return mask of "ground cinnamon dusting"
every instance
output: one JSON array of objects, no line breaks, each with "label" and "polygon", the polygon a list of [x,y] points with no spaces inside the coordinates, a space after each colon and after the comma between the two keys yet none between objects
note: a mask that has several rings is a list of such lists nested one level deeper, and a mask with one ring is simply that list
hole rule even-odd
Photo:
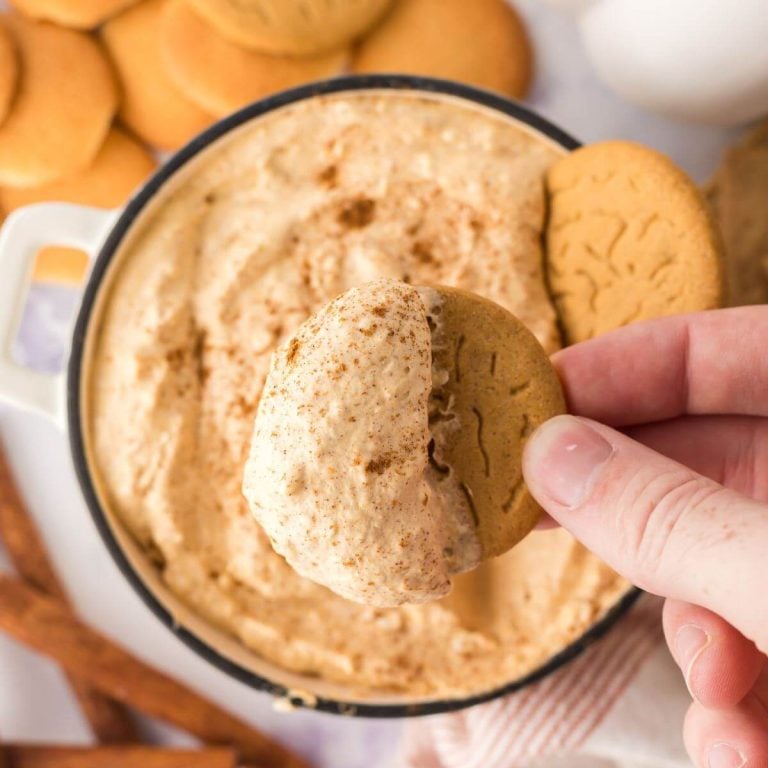
[{"label": "ground cinnamon dusting", "polygon": [[291,340],[286,357],[286,359],[289,364],[294,362],[299,351],[301,346],[300,342],[295,338]]},{"label": "ground cinnamon dusting", "polygon": [[371,460],[366,464],[365,470],[370,473],[381,474],[392,464],[392,460],[388,457],[382,457],[377,459]]},{"label": "ground cinnamon dusting", "polygon": [[[559,346],[555,319],[542,278],[541,235],[545,217],[542,177],[561,152],[549,141],[504,116],[445,97],[394,91],[338,94],[289,105],[240,128],[191,160],[186,178],[159,191],[154,208],[135,225],[94,325],[93,364],[89,377],[88,444],[100,496],[145,550],[154,553],[159,575],[172,593],[219,630],[231,634],[268,663],[352,687],[359,696],[384,692],[441,697],[477,693],[530,672],[573,639],[614,599],[617,589],[607,572],[563,531],[535,534],[466,587],[468,602],[486,605],[488,618],[480,629],[449,600],[395,609],[371,609],[345,600],[293,572],[249,513],[240,488],[254,422],[237,404],[260,402],[273,351],[292,336],[303,321],[343,291],[382,276],[411,279],[415,285],[456,285],[491,299],[520,317],[550,352]],[[164,363],[166,350],[195,347],[195,328],[205,330],[204,381],[199,383],[192,354],[176,370]],[[362,229],[339,223],[340,209],[357,199],[375,200],[374,218]],[[346,373],[328,384],[338,390],[352,373],[365,372],[365,355],[351,348]],[[424,262],[412,253],[417,240],[429,246],[435,260]],[[330,165],[337,168],[334,187],[317,181]],[[359,474],[381,451],[360,454]],[[363,430],[364,416],[344,423]],[[338,465],[345,472],[358,451]],[[385,320],[369,313],[365,326]],[[300,474],[286,478],[301,488]],[[202,202],[213,193],[215,205]]]},{"label": "ground cinnamon dusting", "polygon": [[[460,503],[455,508],[430,484],[428,406],[432,383],[431,337],[425,305],[418,291],[398,281],[381,279],[342,294],[302,325],[294,337],[276,352],[256,418],[243,489],[253,512],[276,548],[297,571],[351,600],[382,606],[418,603],[446,594],[452,574],[477,564],[480,555],[469,511]],[[353,354],[365,362],[350,372],[345,362]],[[302,360],[292,365],[294,343],[302,344]],[[353,457],[351,471],[336,471]]]},{"label": "ground cinnamon dusting", "polygon": [[339,222],[344,225],[351,228],[363,228],[370,224],[373,220],[375,213],[376,204],[374,200],[364,198],[360,198],[344,205],[339,214]]}]

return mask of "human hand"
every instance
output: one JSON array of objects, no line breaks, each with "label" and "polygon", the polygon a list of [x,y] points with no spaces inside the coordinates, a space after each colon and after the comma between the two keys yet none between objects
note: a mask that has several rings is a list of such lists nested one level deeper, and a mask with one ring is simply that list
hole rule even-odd
[{"label": "human hand", "polygon": [[524,457],[524,473],[530,491],[552,517],[621,574],[648,591],[666,597],[663,631],[694,699],[684,725],[685,747],[700,768],[768,767],[768,477],[768,307],[749,307],[662,319],[628,327],[559,352],[554,359],[564,382],[571,415],[547,421],[529,440]]}]

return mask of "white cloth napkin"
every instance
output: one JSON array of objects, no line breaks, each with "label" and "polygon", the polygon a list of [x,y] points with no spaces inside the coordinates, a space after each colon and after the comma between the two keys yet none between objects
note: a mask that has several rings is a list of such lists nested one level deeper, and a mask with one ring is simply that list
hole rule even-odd
[{"label": "white cloth napkin", "polygon": [[680,673],[664,645],[661,628],[661,600],[645,595],[609,633],[565,667],[536,684],[510,696],[454,714],[440,715],[409,722],[398,765],[408,768],[691,768],[682,743],[682,723],[690,699]]}]

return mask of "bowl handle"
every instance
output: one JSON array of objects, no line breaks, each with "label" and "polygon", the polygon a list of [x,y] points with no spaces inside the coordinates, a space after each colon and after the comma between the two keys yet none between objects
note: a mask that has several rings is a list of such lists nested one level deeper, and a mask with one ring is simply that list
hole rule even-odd
[{"label": "bowl handle", "polygon": [[0,232],[0,402],[7,402],[19,408],[40,412],[52,419],[63,429],[65,425],[64,390],[64,374],[49,375],[34,371],[16,363],[11,356],[11,347],[18,329],[36,255],[41,248],[53,244],[83,249],[92,260],[117,217],[115,211],[92,208],[63,203],[41,203],[18,209],[10,214]]}]

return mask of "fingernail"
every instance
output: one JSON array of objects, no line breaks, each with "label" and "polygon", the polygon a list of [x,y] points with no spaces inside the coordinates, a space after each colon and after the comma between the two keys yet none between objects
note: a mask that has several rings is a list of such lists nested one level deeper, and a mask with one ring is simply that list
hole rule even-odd
[{"label": "fingernail", "polygon": [[746,765],[746,759],[742,753],[727,743],[721,742],[714,745],[709,749],[708,756],[708,768],[744,768]]},{"label": "fingernail", "polygon": [[613,447],[585,421],[571,416],[558,416],[543,424],[532,436],[526,448],[526,464],[528,468],[535,467],[535,483],[528,483],[563,506],[576,507],[588,498],[614,452]]},{"label": "fingernail", "polygon": [[675,656],[684,676],[687,685],[692,696],[697,698],[691,684],[691,673],[696,662],[711,641],[711,636],[698,626],[691,624],[687,624],[680,628],[675,636],[674,642]]}]

